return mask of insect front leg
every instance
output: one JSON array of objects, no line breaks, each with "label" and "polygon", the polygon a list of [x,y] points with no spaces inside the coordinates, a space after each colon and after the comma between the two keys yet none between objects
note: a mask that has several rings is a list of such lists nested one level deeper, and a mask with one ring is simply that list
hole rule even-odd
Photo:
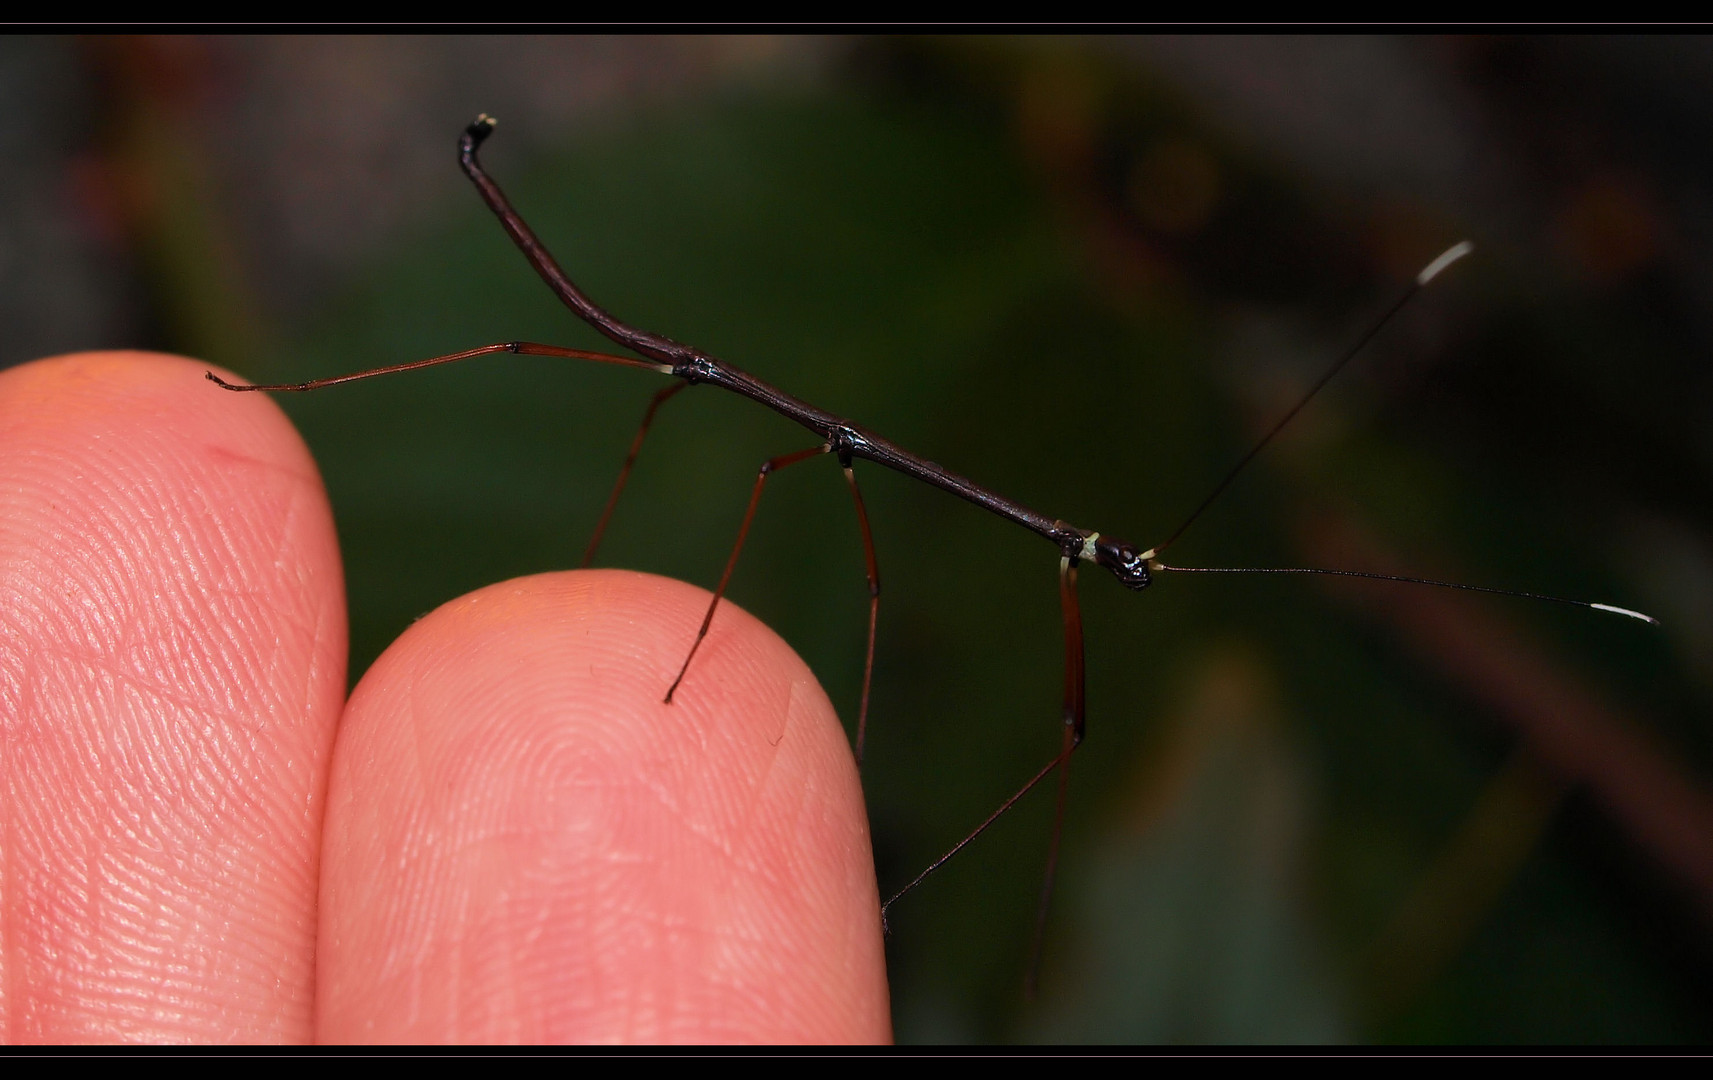
[{"label": "insect front leg", "polygon": [[1059,781],[1053,828],[1038,906],[1026,986],[1028,997],[1033,997],[1037,981],[1047,918],[1054,886],[1067,800],[1070,756],[1083,740],[1086,722],[1086,686],[1084,641],[1077,589],[1078,558],[1067,554],[1060,561],[1060,592],[1065,634],[1065,656],[1062,747],[1056,763],[1059,767]]},{"label": "insect front leg", "polygon": [[1068,762],[1083,738],[1086,722],[1084,645],[1080,609],[1076,591],[1078,559],[1067,547],[1060,561],[1060,592],[1065,634],[1065,675],[1062,714],[1063,729],[1061,751],[966,836],[881,905],[883,926],[892,905],[909,893],[995,823],[1054,770],[1061,769],[1056,817],[1039,906],[1027,988],[1032,995],[1046,916],[1053,887],[1068,784]]}]

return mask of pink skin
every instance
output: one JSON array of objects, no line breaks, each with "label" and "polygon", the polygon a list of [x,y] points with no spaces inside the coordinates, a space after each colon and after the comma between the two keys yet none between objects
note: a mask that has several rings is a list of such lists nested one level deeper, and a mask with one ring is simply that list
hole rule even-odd
[{"label": "pink skin", "polygon": [[707,593],[675,581],[616,571],[547,574],[491,586],[450,602],[409,628],[344,701],[346,635],[342,575],[330,511],[313,460],[283,414],[264,394],[224,394],[203,379],[203,364],[146,353],[62,356],[0,373],[0,1035],[8,1041],[415,1041],[866,1042],[891,1036],[876,894],[861,792],[842,730],[815,678],[779,638],[734,605],[724,605],[673,706],[660,702],[706,606]]}]

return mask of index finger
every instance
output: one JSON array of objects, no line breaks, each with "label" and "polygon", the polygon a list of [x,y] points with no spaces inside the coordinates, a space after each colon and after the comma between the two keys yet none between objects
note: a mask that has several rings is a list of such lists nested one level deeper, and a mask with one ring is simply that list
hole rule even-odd
[{"label": "index finger", "polygon": [[414,625],[371,667],[349,702],[335,750],[323,854],[317,1031],[325,1041],[868,1042],[888,1039],[890,1028],[877,893],[860,786],[843,731],[815,677],[783,641],[736,605],[723,604],[672,705],[661,700],[707,607],[708,593],[679,582],[616,570],[543,575],[495,585],[448,603]]}]

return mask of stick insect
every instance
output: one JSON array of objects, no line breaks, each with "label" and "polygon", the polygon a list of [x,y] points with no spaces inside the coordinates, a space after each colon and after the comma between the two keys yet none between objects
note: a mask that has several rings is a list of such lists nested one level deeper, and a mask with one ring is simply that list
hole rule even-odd
[{"label": "stick insect", "polygon": [[713,385],[756,402],[811,432],[814,444],[764,461],[756,474],[742,522],[703,619],[688,643],[682,666],[662,696],[671,703],[718,613],[769,478],[789,466],[828,455],[838,460],[851,493],[863,539],[869,598],[867,641],[853,750],[860,765],[865,747],[881,593],[879,563],[867,511],[854,469],[857,460],[879,465],[956,496],[1042,537],[1056,549],[1064,655],[1060,749],[968,834],[882,904],[883,922],[893,907],[1057,771],[1057,797],[1031,951],[1031,982],[1037,965],[1057,868],[1071,757],[1084,739],[1087,714],[1082,620],[1077,579],[1083,562],[1108,570],[1127,590],[1142,591],[1162,573],[1256,573],[1333,576],[1538,599],[1654,622],[1649,616],[1613,605],[1512,590],[1352,570],[1300,567],[1187,567],[1168,564],[1163,557],[1275,437],[1425,287],[1472,250],[1468,243],[1455,244],[1423,268],[1408,288],[1261,437],[1174,531],[1150,548],[1040,513],[909,451],[861,425],[818,408],[700,350],[619,320],[584,294],[560,266],[482,166],[477,152],[496,126],[485,114],[467,126],[458,146],[462,168],[514,244],[560,300],[591,327],[637,356],[627,356],[524,341],[511,341],[345,375],[289,384],[235,385],[208,374],[223,389],[238,391],[301,392],[488,355],[509,354],[585,360],[652,371],[676,380],[653,396],[582,559],[583,566],[592,563],[642,444],[660,407],[688,386]]}]

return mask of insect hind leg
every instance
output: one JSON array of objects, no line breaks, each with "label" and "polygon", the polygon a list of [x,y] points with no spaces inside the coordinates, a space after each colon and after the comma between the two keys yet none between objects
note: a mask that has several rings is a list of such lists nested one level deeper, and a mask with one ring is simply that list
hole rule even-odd
[{"label": "insect hind leg", "polygon": [[605,504],[579,566],[584,569],[591,565],[607,528],[619,498],[627,483],[643,443],[657,412],[664,403],[691,384],[679,381],[655,393],[651,399],[613,487]]}]

